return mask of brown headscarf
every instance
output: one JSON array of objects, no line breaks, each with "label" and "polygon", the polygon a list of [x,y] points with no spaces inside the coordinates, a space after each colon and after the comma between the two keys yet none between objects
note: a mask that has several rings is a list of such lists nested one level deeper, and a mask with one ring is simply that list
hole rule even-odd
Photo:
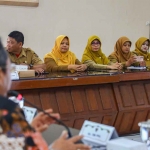
[{"label": "brown headscarf", "polygon": [[141,49],[142,46],[145,41],[148,41],[149,42],[149,46],[150,46],[150,42],[148,38],[144,37],[141,37],[136,41],[135,46],[135,50],[134,49],[133,54],[135,51],[135,54],[137,54],[139,56],[144,56],[144,60],[150,60],[150,53],[146,52],[143,52]]},{"label": "brown headscarf", "polygon": [[132,53],[130,52],[126,54],[122,51],[123,44],[126,42],[130,42],[131,45],[132,43],[131,42],[127,37],[123,36],[124,37],[120,37],[117,41],[114,48],[114,52],[110,54],[108,58],[109,58],[111,62],[111,58],[112,60],[113,58],[117,60],[117,62],[122,63],[120,62],[124,62],[128,60],[129,60],[129,59],[132,55]]}]

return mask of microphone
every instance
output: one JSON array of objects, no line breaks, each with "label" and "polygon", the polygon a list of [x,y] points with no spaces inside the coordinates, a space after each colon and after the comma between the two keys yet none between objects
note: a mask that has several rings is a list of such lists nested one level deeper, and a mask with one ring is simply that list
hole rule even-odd
[{"label": "microphone", "polygon": [[71,138],[72,136],[72,135],[69,128],[68,127],[68,126],[59,119],[56,118],[52,116],[48,113],[46,112],[42,109],[36,106],[27,100],[23,97],[22,96],[21,94],[16,91],[9,91],[8,94],[8,96],[15,96],[16,97],[18,101],[22,101],[23,100],[27,103],[33,107],[34,107],[38,110],[42,112],[57,122],[63,126],[64,126],[68,133],[68,138]]}]

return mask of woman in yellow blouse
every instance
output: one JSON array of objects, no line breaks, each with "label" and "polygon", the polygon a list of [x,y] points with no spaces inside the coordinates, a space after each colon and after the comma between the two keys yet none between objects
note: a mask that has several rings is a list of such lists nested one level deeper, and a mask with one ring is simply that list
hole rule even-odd
[{"label": "woman in yellow blouse", "polygon": [[79,71],[84,71],[88,68],[87,67],[86,65],[81,63],[76,57],[74,53],[73,53],[69,50],[70,42],[68,37],[64,35],[61,35],[56,38],[55,44],[51,52],[45,55],[44,60],[44,61],[46,65],[46,70],[50,72],[53,71],[72,71],[70,72]]},{"label": "woman in yellow blouse", "polygon": [[137,62],[136,57],[130,52],[130,48],[132,43],[131,42],[127,37],[123,36],[124,37],[120,37],[117,41],[114,48],[114,52],[110,54],[108,58],[111,62],[116,63],[116,62],[121,63],[123,67],[127,67],[132,65],[133,63]]},{"label": "woman in yellow blouse", "polygon": [[90,70],[91,69],[95,70],[102,69],[120,69],[120,67],[121,67],[119,63],[110,64],[110,62],[103,52],[102,53],[101,46],[102,44],[100,38],[98,36],[94,35],[90,37],[89,36],[88,42],[83,54],[82,59],[82,63],[86,64]]},{"label": "woman in yellow blouse", "polygon": [[143,60],[145,60],[140,62],[140,66],[150,66],[150,53],[148,52],[150,44],[150,42],[148,38],[144,37],[141,37],[136,41],[135,46],[135,50],[131,52],[135,55],[138,56],[143,56]]}]

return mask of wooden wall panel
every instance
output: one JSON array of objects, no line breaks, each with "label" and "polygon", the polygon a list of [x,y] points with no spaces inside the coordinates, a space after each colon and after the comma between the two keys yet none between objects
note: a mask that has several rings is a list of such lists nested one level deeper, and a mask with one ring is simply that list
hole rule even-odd
[{"label": "wooden wall panel", "polygon": [[100,116],[94,115],[89,117],[88,120],[99,123],[113,126],[114,122],[114,121],[116,118],[116,114],[106,114],[102,115],[98,115]]},{"label": "wooden wall panel", "polygon": [[73,127],[80,130],[85,120],[86,120],[85,117],[80,117],[82,118],[78,118],[74,120],[74,122]]},{"label": "wooden wall panel", "polygon": [[122,111],[118,113],[117,119],[114,126],[115,126],[117,131],[118,131],[119,134],[136,133],[140,131],[139,130],[138,123],[142,121],[147,120],[147,117],[149,109],[145,109],[147,110],[141,110]]},{"label": "wooden wall panel", "polygon": [[134,96],[134,97],[136,104],[135,105],[139,106],[143,105],[147,105],[148,103],[148,102],[145,90],[143,83],[138,83],[136,84],[131,84]]},{"label": "wooden wall panel", "polygon": [[149,110],[147,115],[146,120],[150,119],[150,110]]},{"label": "wooden wall panel", "polygon": [[116,96],[116,100],[118,105],[118,107],[120,111],[123,110],[127,110],[132,108],[133,109],[141,108],[145,107],[150,108],[149,104],[149,100],[147,96],[146,91],[144,87],[145,87],[143,82],[137,81],[133,81],[135,82],[128,82],[118,83],[114,84],[114,91]]},{"label": "wooden wall panel", "polygon": [[56,101],[57,103],[56,99],[55,92],[54,90],[44,89],[46,90],[39,90],[41,103],[41,108],[45,110],[51,108],[52,108],[54,112],[58,112],[59,111],[58,106],[57,104],[56,106]]},{"label": "wooden wall panel", "polygon": [[83,115],[77,116],[73,115],[72,117],[68,116],[70,117],[63,117],[62,119],[65,124],[66,124],[70,127],[76,128],[77,129],[81,129],[82,125],[85,120],[88,120],[99,123],[113,126],[114,123],[117,115],[115,114],[102,114],[104,115],[98,114],[100,115],[94,114],[90,114],[92,115]]},{"label": "wooden wall panel", "polygon": [[56,99],[58,106],[60,114],[69,114],[70,112],[69,103],[68,105],[69,97],[67,97],[66,92],[65,90],[59,90],[55,92],[56,96]]},{"label": "wooden wall panel", "polygon": [[101,124],[106,124],[107,125],[114,126],[114,122],[115,120],[117,115],[115,114],[111,114],[113,115],[104,115],[102,119]]},{"label": "wooden wall panel", "polygon": [[118,115],[115,124],[115,126],[120,134],[134,133],[139,132],[138,122],[139,124],[139,122],[147,120],[148,112],[150,109],[149,101],[150,97],[149,97],[150,95],[148,91],[150,86],[149,83],[145,84],[145,82],[141,81],[134,81],[130,82],[114,83],[114,91],[116,96],[116,100],[118,107]]},{"label": "wooden wall panel", "polygon": [[[66,126],[67,125],[69,127],[75,128],[74,125],[74,118],[70,117],[67,118],[61,117],[61,119],[63,122],[63,124],[64,122]],[[77,129],[77,128],[76,127],[76,129]]]},{"label": "wooden wall panel", "polygon": [[114,96],[112,85],[110,84],[106,84],[104,85],[100,85],[99,88],[99,96],[101,100],[101,104],[103,112],[105,110],[106,111],[107,109],[107,111],[111,110],[112,111],[116,111],[115,94]]},{"label": "wooden wall panel", "polygon": [[119,112],[117,118],[117,119],[114,126],[115,126],[116,129],[119,134],[121,134],[130,133],[134,118],[135,114],[135,112],[133,111],[128,111],[124,112]]},{"label": "wooden wall panel", "polygon": [[109,85],[102,86],[102,85],[87,86],[69,87],[71,88],[66,87],[60,88],[38,89],[34,90],[28,90],[23,92],[24,97],[37,106],[43,109],[46,109],[53,108],[54,112],[59,112],[61,116],[61,118],[69,127],[73,127],[79,129],[81,128],[84,121],[85,120],[89,120],[110,125],[113,125],[115,121],[117,114],[115,99],[114,95],[112,91],[112,87],[109,83]]},{"label": "wooden wall panel", "polygon": [[102,117],[98,116],[91,116],[93,117],[89,117],[88,120],[99,123],[103,122],[102,121]]},{"label": "wooden wall panel", "polygon": [[131,86],[127,84],[122,84],[118,86],[118,93],[117,98],[118,96],[117,100],[118,99],[120,103],[118,104],[120,104],[119,107],[120,109],[124,109],[129,107],[133,107],[131,106],[135,105],[134,99],[134,95],[133,95]]},{"label": "wooden wall panel", "polygon": [[[24,91],[21,92],[24,98],[29,101],[33,104],[36,105],[36,106],[41,108],[41,100],[40,99],[38,90],[32,90],[34,91],[28,90]],[[29,106],[29,104],[25,103],[25,105]]]},{"label": "wooden wall panel", "polygon": [[71,89],[71,96],[74,109],[74,112],[77,113],[85,111],[83,100],[82,94],[83,95],[82,93],[84,92],[83,89]]},{"label": "wooden wall panel", "polygon": [[144,121],[142,120],[146,120],[148,112],[148,110],[141,110],[140,112],[140,110],[136,112],[133,122],[133,125],[131,127],[131,132],[135,132],[139,131],[140,127],[139,129],[138,123]]},{"label": "wooden wall panel", "polygon": [[[70,127],[80,129],[85,119],[86,120],[90,120],[96,122],[113,126],[115,126],[119,134],[125,134],[139,132],[138,122],[143,121],[150,119],[150,82],[148,78],[148,80],[130,81],[124,81],[128,78],[123,75],[119,75],[123,81],[115,81],[111,83],[106,82],[107,76],[105,78],[105,82],[100,82],[104,78],[98,77],[91,77],[92,79],[85,84],[85,78],[78,78],[78,86],[73,81],[73,85],[71,87],[72,79],[68,78],[67,79],[63,78],[61,82],[61,79],[49,80],[44,82],[40,81],[42,86],[37,87],[39,85],[38,81],[34,80],[30,87],[26,86],[33,81],[30,81],[27,83],[23,80],[20,85],[19,82],[16,82],[12,85],[17,85],[17,90],[20,87],[20,93],[22,93],[24,97],[32,103],[39,107],[44,109],[53,108],[54,112],[60,113],[62,121]],[[47,85],[52,82],[56,84],[54,87]],[[150,76],[150,74],[146,75],[145,73],[145,78]],[[62,83],[60,87],[59,85],[58,81]],[[84,79],[84,84],[81,83],[83,79]],[[129,77],[133,76],[130,73]],[[90,80],[90,77],[86,78]],[[95,80],[99,79],[98,82]],[[93,80],[95,82],[92,84]],[[34,90],[33,87],[36,87]],[[115,77],[117,79],[119,78]]]},{"label": "wooden wall panel", "polygon": [[147,82],[142,83],[144,84],[145,92],[147,96],[148,102],[149,105],[150,103],[150,82],[149,81]]},{"label": "wooden wall panel", "polygon": [[98,111],[98,101],[97,103],[98,100],[96,99],[100,98],[96,96],[96,91],[97,89],[90,87],[91,88],[87,88],[85,89],[86,93],[86,97],[88,104],[89,110],[92,111]]}]

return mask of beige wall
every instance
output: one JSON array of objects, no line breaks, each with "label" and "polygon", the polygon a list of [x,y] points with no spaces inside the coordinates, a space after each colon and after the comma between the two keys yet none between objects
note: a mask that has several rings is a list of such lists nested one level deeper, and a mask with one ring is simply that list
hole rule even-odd
[{"label": "beige wall", "polygon": [[56,37],[61,34],[65,34],[69,36],[71,41],[71,49],[77,56],[80,59],[87,42],[88,37],[94,34],[98,35],[102,41],[102,50],[106,55],[110,54],[113,50],[114,45],[117,39],[121,36],[126,36],[130,38],[133,43],[132,50],[134,47],[134,43],[140,36],[144,36],[148,37],[148,26],[145,25],[146,21],[150,19],[150,0],[39,0],[39,7],[28,7],[6,6],[0,6],[0,35],[4,44],[6,43],[7,36],[10,32],[14,30],[18,30],[23,32],[25,37],[25,47],[29,47],[36,51],[39,56],[43,58],[44,54],[48,52],[52,49]]}]

